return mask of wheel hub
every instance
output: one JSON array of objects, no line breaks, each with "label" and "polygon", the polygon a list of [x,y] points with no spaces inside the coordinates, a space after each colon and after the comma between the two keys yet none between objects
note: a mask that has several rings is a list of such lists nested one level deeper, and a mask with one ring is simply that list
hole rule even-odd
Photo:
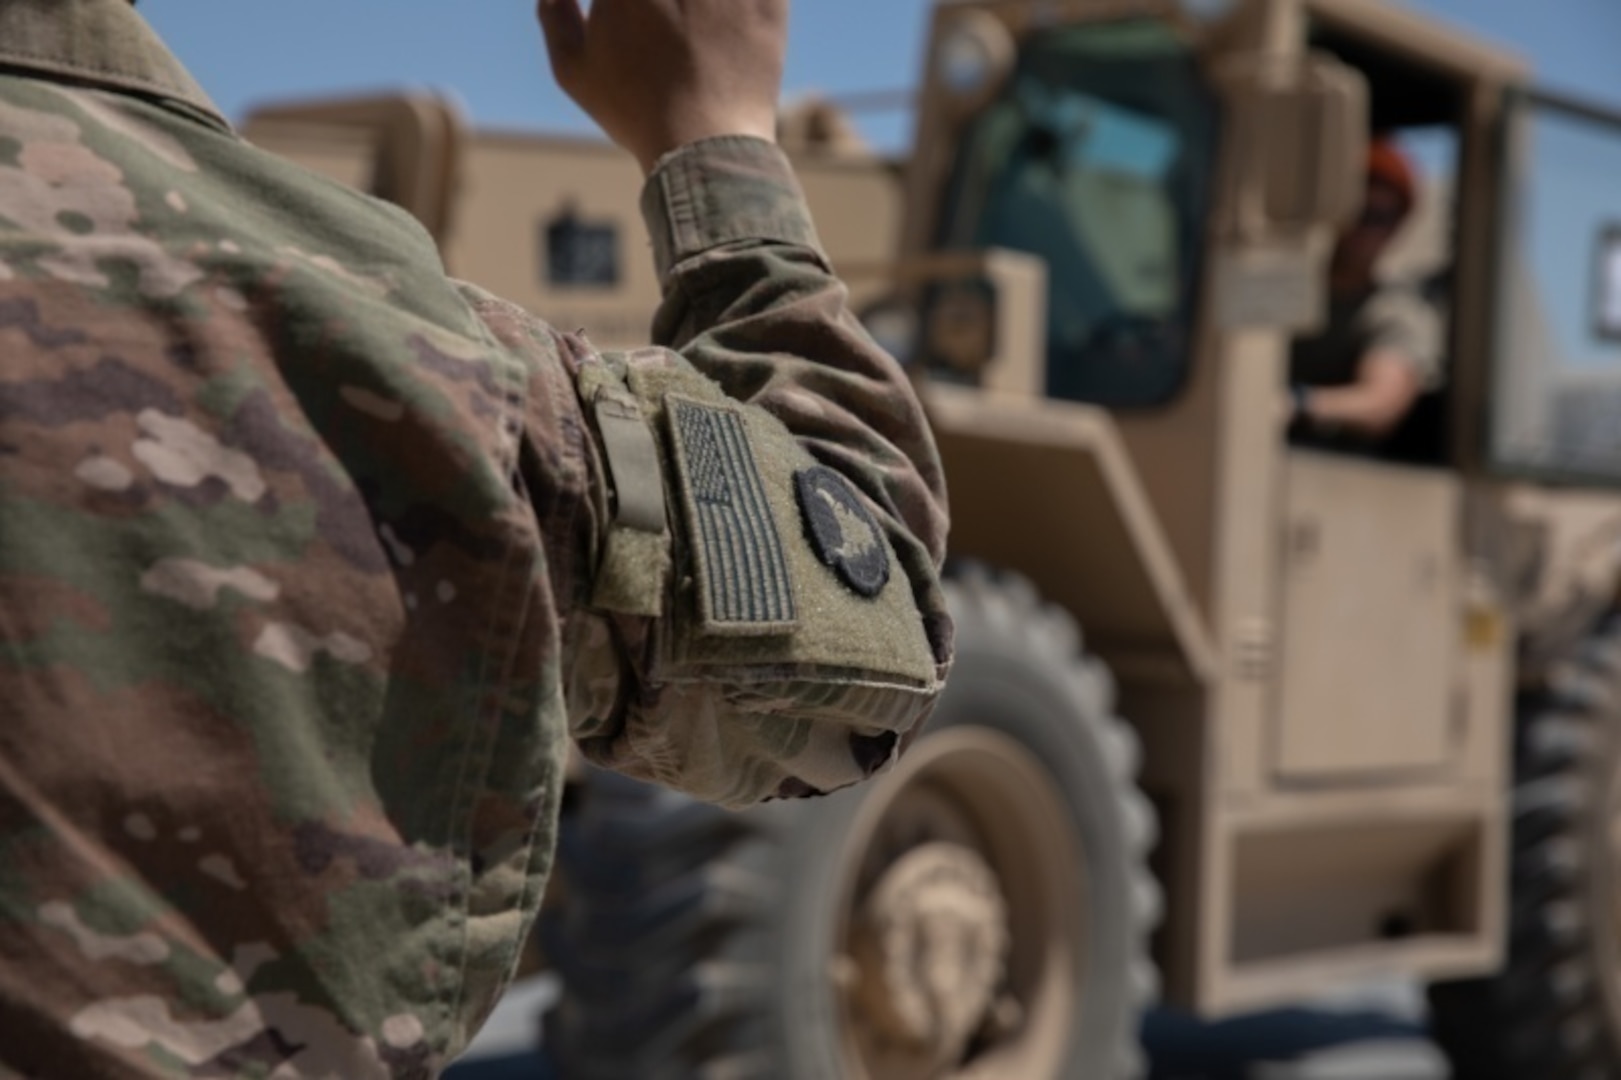
[{"label": "wheel hub", "polygon": [[976,1080],[988,1077],[1062,1076],[1077,1011],[1078,974],[1085,961],[1086,867],[1062,798],[1044,764],[1014,739],[990,728],[966,725],[928,734],[874,789],[849,829],[837,950],[828,960],[828,977],[840,996],[845,1036],[841,1075],[856,1080]]},{"label": "wheel hub", "polygon": [[928,1056],[938,1068],[959,1062],[991,1011],[1005,976],[1011,940],[1007,906],[993,869],[977,851],[953,842],[930,842],[912,849],[891,865],[870,892],[861,911],[854,944],[858,974],[857,995],[874,1023],[886,1036]]}]

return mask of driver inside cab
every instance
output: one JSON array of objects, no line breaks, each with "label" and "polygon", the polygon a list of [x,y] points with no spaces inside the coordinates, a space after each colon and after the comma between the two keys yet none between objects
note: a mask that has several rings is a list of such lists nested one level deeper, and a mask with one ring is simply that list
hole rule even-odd
[{"label": "driver inside cab", "polygon": [[1442,332],[1439,317],[1413,286],[1376,279],[1375,268],[1412,210],[1417,196],[1415,173],[1405,155],[1388,139],[1376,138],[1369,147],[1366,197],[1360,214],[1340,236],[1330,263],[1329,298],[1327,321],[1318,335],[1295,340],[1289,370],[1292,410],[1290,432],[1292,440],[1312,445],[1348,447],[1375,445],[1394,430],[1419,397],[1439,381]]}]

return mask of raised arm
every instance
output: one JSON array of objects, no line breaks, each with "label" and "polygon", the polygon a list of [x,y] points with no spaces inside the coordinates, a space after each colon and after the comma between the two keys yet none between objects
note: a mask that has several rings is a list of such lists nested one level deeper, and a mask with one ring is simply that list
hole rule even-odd
[{"label": "raised arm", "polygon": [[[800,188],[773,139],[787,24],[786,0],[596,0],[587,16],[574,0],[543,0],[540,11],[558,81],[649,173],[643,204],[664,293],[650,350],[601,357],[587,349],[578,364],[582,399],[615,492],[594,590],[569,675],[572,732],[592,760],[726,804],[826,792],[871,775],[914,735],[941,685],[951,654],[951,630],[937,576],[946,533],[945,495],[938,459],[917,400],[901,370],[858,325],[820,248]],[[653,457],[661,463],[661,485],[644,483]]]}]

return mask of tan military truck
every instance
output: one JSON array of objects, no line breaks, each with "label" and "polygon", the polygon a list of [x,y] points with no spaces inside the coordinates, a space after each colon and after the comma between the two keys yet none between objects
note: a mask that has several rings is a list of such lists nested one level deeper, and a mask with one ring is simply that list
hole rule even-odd
[{"label": "tan military truck", "polygon": [[[567,893],[545,942],[567,985],[547,1039],[568,1078],[1116,1078],[1139,1072],[1138,1013],[1156,995],[1213,1016],[1285,1002],[1372,976],[1403,975],[1431,983],[1436,1035],[1463,1078],[1621,1078],[1621,697],[1621,634],[1613,619],[1621,499],[1621,118],[1536,92],[1513,56],[1397,7],[1371,0],[962,0],[934,11],[911,160],[897,164],[865,152],[835,108],[799,108],[785,122],[828,246],[880,338],[911,364],[935,425],[950,481],[959,662],[930,730],[881,782],[823,801],[730,815],[609,777],[591,777],[571,801],[560,851]],[[598,143],[464,132],[441,104],[403,99],[264,110],[247,125],[251,138],[407,204],[439,237],[451,269],[609,344],[641,339],[656,295],[634,210],[638,178],[631,163]],[[1389,270],[1416,281],[1447,323],[1445,376],[1389,443],[1352,455],[1302,449],[1285,438],[1289,342],[1319,323],[1332,238],[1358,209],[1369,133],[1392,133],[1412,147],[1427,177],[1420,209]]]}]

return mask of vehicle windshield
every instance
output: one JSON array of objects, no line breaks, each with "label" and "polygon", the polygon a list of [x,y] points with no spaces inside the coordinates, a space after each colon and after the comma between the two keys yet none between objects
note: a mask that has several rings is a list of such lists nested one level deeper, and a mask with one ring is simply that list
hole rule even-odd
[{"label": "vehicle windshield", "polygon": [[1160,404],[1178,393],[1190,362],[1201,243],[1217,146],[1217,107],[1191,46],[1174,28],[1153,19],[1060,28],[1028,39],[1015,72],[999,98],[967,127],[940,230],[942,248],[1007,247],[1043,257],[1050,276],[1047,391],[1050,396],[1120,407]]}]

